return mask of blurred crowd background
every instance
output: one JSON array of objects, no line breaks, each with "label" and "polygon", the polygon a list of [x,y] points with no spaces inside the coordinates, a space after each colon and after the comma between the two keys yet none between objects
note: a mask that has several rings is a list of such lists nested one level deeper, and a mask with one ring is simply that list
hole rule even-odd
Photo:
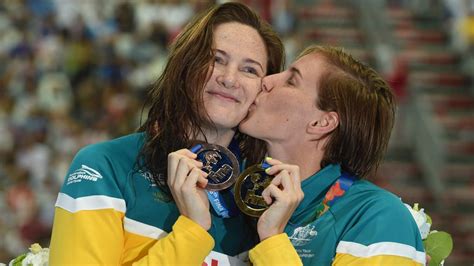
[{"label": "blurred crowd background", "polygon": [[[127,134],[136,130],[146,113],[146,91],[160,73],[166,60],[167,46],[192,16],[212,5],[216,1],[144,0],[0,0],[0,262],[6,262],[26,250],[34,241],[48,247],[56,197],[72,158],[79,149],[85,145]],[[287,61],[291,62],[301,49],[312,43],[340,46],[376,69],[389,81],[396,93],[399,103],[396,126],[385,161],[372,181],[397,194],[408,204],[419,203],[433,217],[433,228],[450,232],[455,239],[455,248],[446,265],[473,265],[474,258],[474,0],[242,0],[273,25],[284,41],[287,52]]]}]

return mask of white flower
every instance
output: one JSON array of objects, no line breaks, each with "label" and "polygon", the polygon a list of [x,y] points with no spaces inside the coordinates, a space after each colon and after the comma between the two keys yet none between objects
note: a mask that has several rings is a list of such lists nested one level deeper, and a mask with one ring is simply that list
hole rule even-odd
[{"label": "white flower", "polygon": [[[30,250],[30,252],[26,253],[26,256],[20,260],[15,263],[21,262],[21,266],[46,266],[48,265],[49,257],[49,248],[43,248],[38,244],[34,243],[36,244],[31,245]],[[21,255],[18,257],[9,262],[9,266],[12,266],[14,261],[20,259]]]},{"label": "white flower", "polygon": [[414,208],[407,204],[404,205],[408,208],[408,209],[412,215],[419,229],[422,239],[426,239],[430,231],[431,224],[427,222],[427,217],[425,213],[423,208],[419,210],[418,209],[418,204],[415,204]]},{"label": "white flower", "polygon": [[41,252],[42,248],[38,243],[34,243],[34,245],[33,243],[29,249],[33,254],[35,254]]},{"label": "white flower", "polygon": [[49,254],[49,250],[48,248],[44,248],[34,253],[28,253],[24,260],[22,262],[22,266],[26,266],[30,265],[37,266],[47,266],[48,264]]}]

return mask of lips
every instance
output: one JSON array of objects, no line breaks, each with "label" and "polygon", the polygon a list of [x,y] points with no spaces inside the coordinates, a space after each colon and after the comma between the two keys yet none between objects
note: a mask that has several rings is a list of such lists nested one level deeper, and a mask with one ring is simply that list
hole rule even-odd
[{"label": "lips", "polygon": [[236,97],[228,93],[216,91],[208,91],[207,93],[211,94],[211,95],[219,98],[226,101],[233,102],[240,102]]}]

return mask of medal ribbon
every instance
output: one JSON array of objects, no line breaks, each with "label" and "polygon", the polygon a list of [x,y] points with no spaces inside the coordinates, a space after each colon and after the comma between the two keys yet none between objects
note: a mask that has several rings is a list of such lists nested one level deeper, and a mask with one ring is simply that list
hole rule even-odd
[{"label": "medal ribbon", "polygon": [[[237,215],[238,214],[238,210],[236,205],[234,201],[232,200],[227,203],[230,203],[228,207],[226,203],[220,192],[216,191],[212,191],[206,190],[207,195],[211,205],[217,214],[218,215],[223,218],[229,218]],[[198,144],[190,149],[192,151],[191,152],[195,153],[201,149],[202,145]],[[230,192],[232,195],[232,199],[233,199],[233,194],[231,189],[230,187]]]},{"label": "medal ribbon", "polygon": [[[208,198],[213,208],[219,216],[223,217],[224,218],[229,218],[234,216],[238,213],[237,210],[235,203],[234,204],[231,200],[230,208],[227,206],[221,194],[217,191],[210,191],[206,190]],[[229,192],[232,193],[232,191]]]}]

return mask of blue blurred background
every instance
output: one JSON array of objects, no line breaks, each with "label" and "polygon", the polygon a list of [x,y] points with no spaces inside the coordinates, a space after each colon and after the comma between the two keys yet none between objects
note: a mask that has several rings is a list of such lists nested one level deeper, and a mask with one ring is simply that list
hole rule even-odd
[{"label": "blue blurred background", "polygon": [[[56,197],[72,157],[82,146],[132,132],[137,128],[146,111],[143,107],[147,89],[160,73],[166,60],[168,44],[194,14],[212,5],[215,1],[143,0],[0,0],[0,261],[5,262],[25,251],[30,244],[36,242],[48,247]],[[474,0],[468,0],[260,0],[242,1],[251,6],[277,30],[284,41],[287,52],[287,61],[291,62],[301,49],[312,43],[340,46],[379,71],[393,85],[399,104],[396,125],[385,161],[372,181],[397,194],[408,204],[420,203],[435,221],[432,228],[451,232],[456,246],[446,265],[474,265]]]}]

